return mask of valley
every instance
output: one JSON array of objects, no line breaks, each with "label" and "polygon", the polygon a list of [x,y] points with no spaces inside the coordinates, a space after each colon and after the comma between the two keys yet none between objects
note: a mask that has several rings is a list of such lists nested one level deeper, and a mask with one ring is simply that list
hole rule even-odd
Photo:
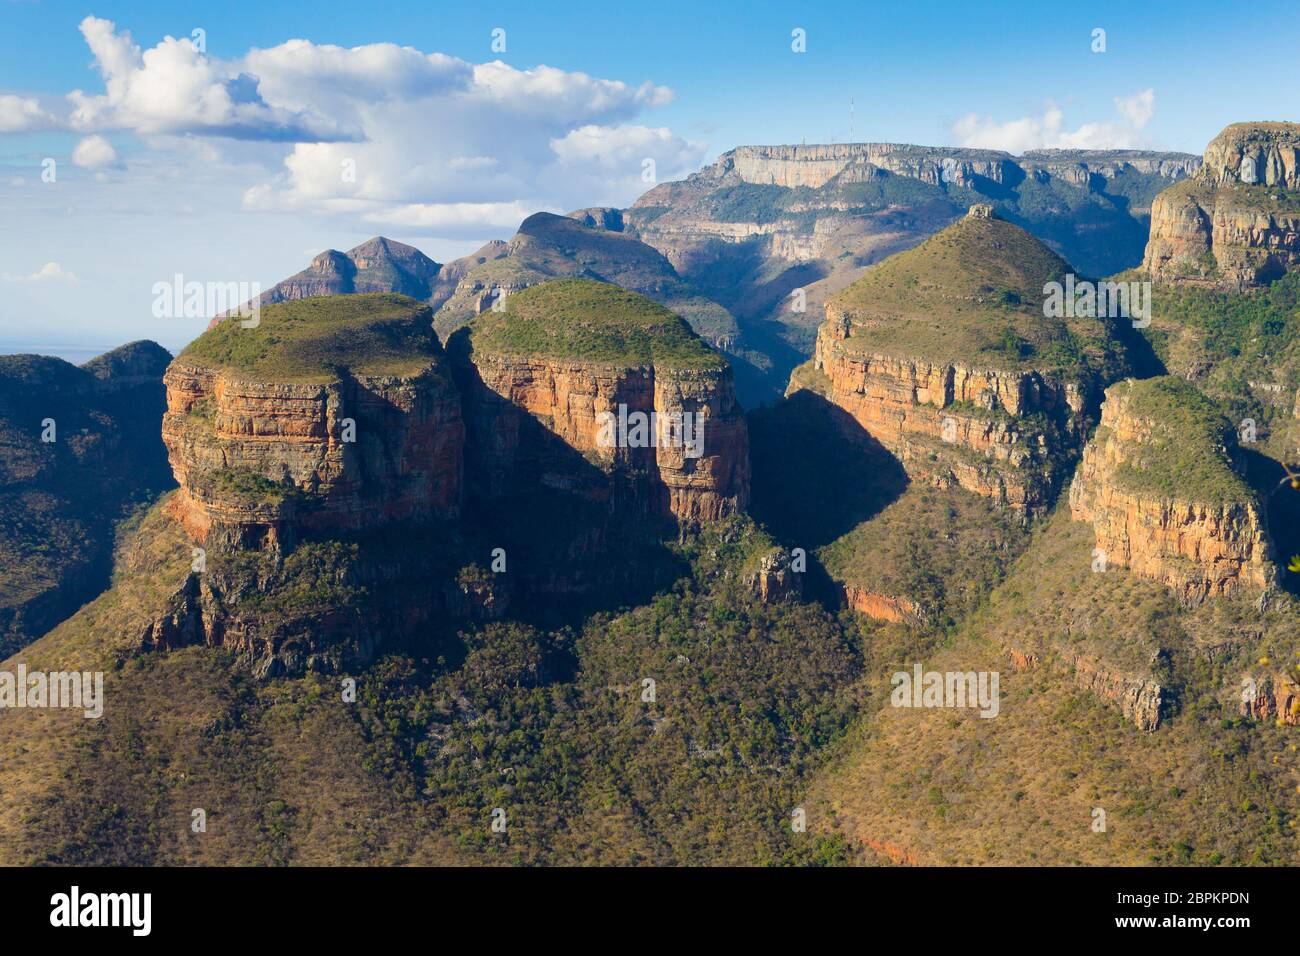
[{"label": "valley", "polygon": [[[0,606],[1,670],[102,672],[104,717],[26,708],[0,718],[0,863],[119,865],[1292,865],[1300,855],[1300,492],[1287,477],[1300,468],[1300,263],[1292,254],[1300,125],[1232,124],[1198,156],[1131,150],[998,151],[866,143],[737,148],[684,180],[655,185],[631,206],[529,215],[514,236],[445,265],[387,237],[319,256],[262,295],[254,328],[220,316],[177,356],[138,342],[80,366],[32,355],[0,358],[0,543],[12,560]],[[1146,283],[1150,318],[1052,309],[1050,289],[1069,280]],[[898,674],[970,675],[979,706],[896,705]],[[694,428],[679,440],[632,440],[631,418]]]}]

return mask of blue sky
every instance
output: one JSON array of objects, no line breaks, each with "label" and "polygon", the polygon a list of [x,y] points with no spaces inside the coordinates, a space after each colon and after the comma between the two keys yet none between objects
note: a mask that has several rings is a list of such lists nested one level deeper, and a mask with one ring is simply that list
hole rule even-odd
[{"label": "blue sky", "polygon": [[[780,3],[160,3],[98,4],[0,1],[0,261],[0,346],[70,342],[95,347],[146,335],[176,348],[202,327],[197,320],[153,318],[150,286],[179,272],[201,279],[273,282],[301,268],[315,250],[348,247],[378,232],[412,242],[443,262],[493,237],[508,237],[526,212],[634,200],[643,157],[655,158],[660,179],[676,178],[738,144],[877,140],[1022,149],[1040,145],[1141,146],[1197,152],[1226,123],[1251,119],[1300,119],[1300,90],[1292,67],[1300,33],[1295,0],[1253,3],[1248,13],[1217,1],[1057,4],[1040,2]],[[164,37],[189,38],[196,27],[205,30],[203,51],[164,45]],[[791,30],[806,30],[807,53],[791,51]],[[357,181],[340,184],[335,170],[351,159]],[[56,160],[57,182],[41,182],[41,161]],[[1092,52],[1092,30],[1106,30],[1106,52]],[[505,29],[505,51],[492,50],[492,29]]]}]

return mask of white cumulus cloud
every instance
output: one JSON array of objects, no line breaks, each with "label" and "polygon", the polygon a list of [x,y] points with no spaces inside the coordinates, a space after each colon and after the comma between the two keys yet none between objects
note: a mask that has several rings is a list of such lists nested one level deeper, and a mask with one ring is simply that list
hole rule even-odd
[{"label": "white cumulus cloud", "polygon": [[651,129],[629,122],[645,111],[672,101],[669,89],[648,83],[636,86],[545,66],[520,69],[499,61],[473,65],[439,54],[425,54],[411,48],[379,43],[348,49],[295,40],[271,49],[250,51],[243,64],[269,102],[290,109],[325,111],[360,130],[356,142],[298,142],[285,158],[282,176],[245,192],[245,203],[254,208],[316,208],[339,212],[361,212],[366,222],[457,229],[479,208],[485,225],[518,224],[520,212],[630,201],[649,187],[640,177],[645,159],[652,160],[662,177],[679,176],[698,167],[705,149],[664,129]]},{"label": "white cumulus cloud", "polygon": [[96,168],[112,164],[116,161],[117,157],[116,151],[108,140],[102,136],[92,135],[79,141],[72,151],[71,158],[75,165],[85,168]]},{"label": "white cumulus cloud", "polygon": [[27,275],[6,273],[0,273],[0,281],[11,282],[57,282],[76,283],[77,279],[74,274],[63,269],[59,262],[52,261],[45,264],[35,272]]},{"label": "white cumulus cloud", "polygon": [[320,115],[273,106],[261,98],[256,78],[197,50],[191,40],[166,37],[154,47],[142,52],[128,32],[118,33],[114,22],[88,15],[79,25],[107,89],[103,95],[91,95],[76,89],[67,95],[73,109],[68,124],[79,131],[125,129],[145,133],[201,133],[239,138],[286,140],[340,138],[350,135]]},{"label": "white cumulus cloud", "polygon": [[17,133],[41,129],[54,125],[54,117],[42,109],[37,99],[9,94],[0,94],[0,133]]},{"label": "white cumulus cloud", "polygon": [[988,116],[970,113],[957,120],[952,127],[952,134],[960,145],[973,148],[995,149],[1018,154],[1032,149],[1049,148],[1101,149],[1134,148],[1143,145],[1142,131],[1149,123],[1155,114],[1155,93],[1152,88],[1124,97],[1115,97],[1114,103],[1122,121],[1093,121],[1072,128],[1066,127],[1064,110],[1051,103],[1039,115],[999,122]]},{"label": "white cumulus cloud", "polygon": [[[88,16],[79,25],[106,87],[102,95],[72,91],[67,127],[87,133],[121,130],[139,134],[149,147],[177,150],[179,141],[259,140],[241,149],[243,160],[267,163],[262,181],[241,188],[245,209],[345,216],[376,225],[417,226],[448,236],[477,228],[478,233],[513,226],[532,211],[629,202],[655,182],[645,178],[647,168],[660,180],[679,177],[699,167],[705,147],[666,130],[637,124],[642,113],[673,101],[671,89],[648,82],[637,85],[543,65],[523,69],[498,60],[476,65],[445,54],[384,42],[348,48],[298,38],[226,61],[209,56],[188,40],[166,37],[145,51],[111,21]],[[108,141],[93,136],[77,146],[78,165],[103,166],[117,159]]]}]

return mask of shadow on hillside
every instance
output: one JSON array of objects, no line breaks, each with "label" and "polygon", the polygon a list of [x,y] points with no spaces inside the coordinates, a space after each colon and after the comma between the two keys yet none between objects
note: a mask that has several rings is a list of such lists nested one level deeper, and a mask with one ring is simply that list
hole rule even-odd
[{"label": "shadow on hillside", "polygon": [[1134,328],[1130,320],[1123,318],[1117,320],[1115,337],[1123,344],[1127,352],[1133,376],[1140,379],[1162,376],[1168,374],[1166,367],[1155,351],[1150,340],[1138,330]]},{"label": "shadow on hillside", "polygon": [[[689,570],[663,542],[676,534],[676,523],[666,517],[668,492],[659,479],[653,448],[633,449],[627,469],[612,474],[594,464],[537,419],[487,387],[470,358],[472,349],[464,329],[451,337],[449,348],[466,424],[465,522],[488,547],[505,549],[512,593],[512,618],[549,628],[575,623],[591,613],[644,603]],[[636,395],[612,396],[635,411],[642,403]]]},{"label": "shadow on hillside", "polygon": [[815,393],[800,391],[776,404],[748,414],[752,467],[751,514],[783,543],[810,551],[833,541],[876,514],[900,496],[909,481],[900,463],[846,412]]},{"label": "shadow on hillside", "polygon": [[1291,557],[1300,553],[1300,491],[1291,487],[1282,463],[1251,449],[1239,448],[1238,455],[1249,483],[1257,492],[1265,508],[1269,534],[1274,550],[1274,560],[1280,567],[1281,584],[1285,590],[1294,595],[1300,595],[1300,574],[1286,570]]},{"label": "shadow on hillside", "polygon": [[809,356],[792,347],[781,335],[785,328],[775,321],[745,320],[740,322],[743,341],[746,347],[764,355],[771,362],[770,367],[764,368],[750,362],[747,358],[729,353],[725,355],[733,370],[737,397],[743,408],[751,410],[780,401],[793,369],[807,360]]}]

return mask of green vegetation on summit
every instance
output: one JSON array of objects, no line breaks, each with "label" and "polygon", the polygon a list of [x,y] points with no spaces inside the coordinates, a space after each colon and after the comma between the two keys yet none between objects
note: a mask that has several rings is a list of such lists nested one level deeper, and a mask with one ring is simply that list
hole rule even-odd
[{"label": "green vegetation on summit", "polygon": [[609,364],[707,370],[724,369],[726,361],[699,338],[681,318],[649,299],[612,284],[585,279],[560,279],[530,287],[507,297],[505,308],[499,312],[489,310],[479,315],[471,325],[471,338],[475,351],[584,361]]},{"label": "green vegetation on summit", "polygon": [[340,367],[357,374],[400,377],[417,374],[437,358],[441,351],[431,327],[432,311],[427,305],[405,296],[388,293],[322,296],[262,305],[257,326],[246,328],[238,315],[222,320],[188,346],[178,359],[198,365],[239,372],[258,379],[309,384],[336,381]]},{"label": "green vegetation on summit", "polygon": [[1096,320],[1044,317],[1044,284],[1063,281],[1072,270],[1068,263],[1020,227],[1000,219],[967,216],[912,249],[886,259],[829,301],[830,312],[841,311],[854,323],[845,347],[852,350],[1012,370],[1075,366],[1091,352],[1103,363],[1114,361],[1104,322]]},{"label": "green vegetation on summit", "polygon": [[[1169,499],[1214,504],[1251,499],[1253,492],[1235,470],[1228,449],[1234,445],[1231,428],[1218,406],[1191,383],[1169,376],[1121,382],[1108,391],[1108,401],[1127,401],[1128,415],[1147,423],[1149,431],[1142,442],[1125,446],[1138,454],[1125,460],[1117,472],[1117,478],[1130,492],[1157,492]],[[1101,425],[1095,440],[1105,441],[1107,428]]]}]

